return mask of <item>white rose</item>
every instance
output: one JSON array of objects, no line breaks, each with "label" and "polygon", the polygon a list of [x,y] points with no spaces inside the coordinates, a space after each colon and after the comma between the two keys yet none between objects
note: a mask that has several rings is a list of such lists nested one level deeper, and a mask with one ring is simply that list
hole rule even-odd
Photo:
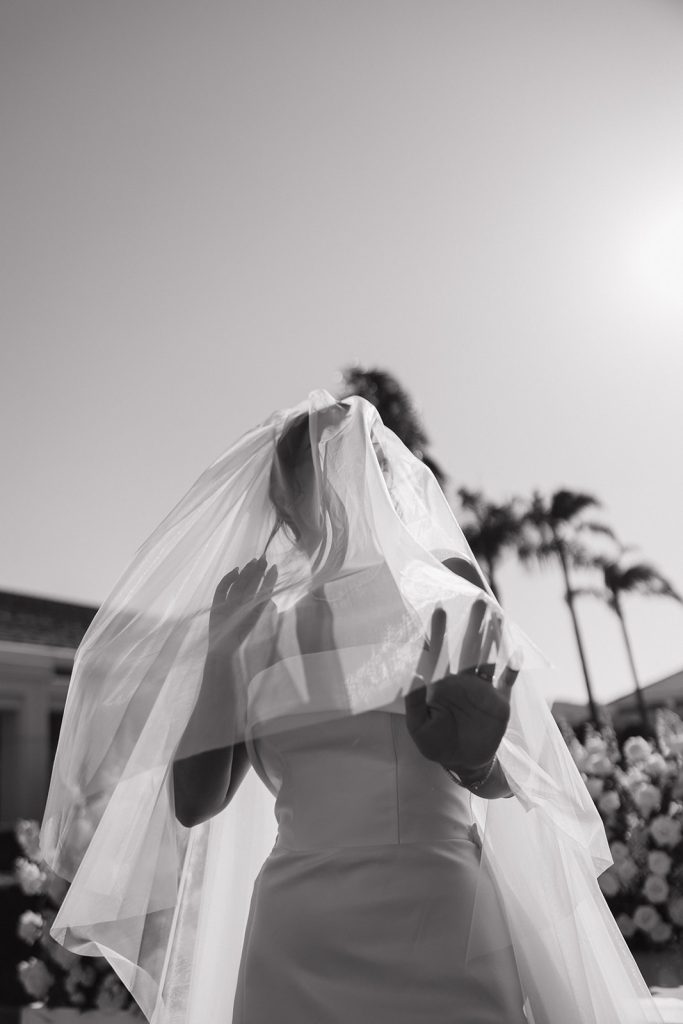
[{"label": "white rose", "polygon": [[612,774],[614,767],[613,763],[605,754],[599,753],[588,754],[582,769],[589,775],[595,775],[603,777]]},{"label": "white rose", "polygon": [[636,805],[643,815],[648,815],[661,806],[661,793],[659,789],[650,783],[643,783],[636,788],[633,794],[633,798]]},{"label": "white rose", "polygon": [[618,793],[614,790],[609,790],[604,792],[599,799],[598,804],[600,811],[607,815],[614,813],[619,809],[621,802]]},{"label": "white rose", "polygon": [[648,773],[653,776],[659,777],[666,773],[668,769],[667,763],[663,756],[657,752],[654,752],[647,760],[644,766]]},{"label": "white rose", "polygon": [[636,736],[627,739],[623,745],[623,755],[628,764],[636,764],[645,760],[653,753],[653,749],[650,743],[642,737]]},{"label": "white rose", "polygon": [[15,836],[24,853],[29,860],[42,861],[42,856],[39,844],[39,835],[40,831],[38,823],[34,820],[23,819],[19,819],[16,824],[15,829]]},{"label": "white rose", "polygon": [[617,924],[625,938],[633,936],[636,931],[636,926],[632,918],[627,913],[622,913],[616,918]]},{"label": "white rose", "polygon": [[28,910],[20,915],[17,930],[17,934],[20,939],[28,945],[33,945],[41,935],[43,930],[44,921],[40,914]]},{"label": "white rose", "polygon": [[639,874],[639,868],[629,855],[615,864],[614,868],[621,882],[627,887]]},{"label": "white rose", "polygon": [[667,881],[658,875],[650,874],[646,879],[643,888],[643,893],[650,902],[654,904],[664,903],[668,897],[669,893],[669,887]]},{"label": "white rose", "polygon": [[628,771],[619,773],[619,780],[622,786],[632,793],[643,783],[647,783],[651,781],[648,775],[636,767],[630,767]]},{"label": "white rose", "polygon": [[586,787],[591,797],[595,802],[603,791],[604,785],[603,778],[589,777],[586,781]]},{"label": "white rose", "polygon": [[678,734],[667,737],[666,743],[672,752],[678,755],[683,754],[683,733],[678,733]]},{"label": "white rose", "polygon": [[655,908],[649,905],[639,905],[633,916],[633,920],[636,927],[647,933],[651,932],[661,921],[661,917]]},{"label": "white rose", "polygon": [[25,858],[21,857],[15,860],[15,876],[20,887],[26,895],[35,895],[42,892],[46,879],[46,874],[40,869],[38,865]]},{"label": "white rose", "polygon": [[659,815],[650,822],[649,829],[652,837],[658,845],[662,846],[671,847],[675,846],[681,840],[681,825],[679,821],[672,819],[665,815]]},{"label": "white rose", "polygon": [[19,980],[28,994],[36,1000],[44,1001],[55,979],[53,975],[42,961],[32,956],[28,961],[21,961],[17,966],[17,972]]},{"label": "white rose", "polygon": [[667,922],[661,921],[650,932],[650,938],[654,941],[660,943],[666,943],[671,939],[673,932],[671,925]]},{"label": "white rose", "polygon": [[661,850],[652,850],[648,856],[648,865],[649,869],[653,874],[665,877],[669,872],[672,865],[672,860],[670,856]]},{"label": "white rose", "polygon": [[614,897],[619,892],[620,888],[619,880],[612,868],[609,868],[599,876],[598,883],[602,892],[607,898]]},{"label": "white rose", "polygon": [[629,857],[629,853],[628,846],[624,843],[618,840],[614,840],[610,845],[610,849],[613,860],[617,863],[626,859]]},{"label": "white rose", "polygon": [[587,737],[584,743],[585,750],[590,753],[594,753],[605,754],[607,750],[607,745],[604,739],[599,734],[592,734]]},{"label": "white rose", "polygon": [[678,926],[683,926],[683,897],[680,896],[673,899],[668,906],[668,913],[671,920]]}]

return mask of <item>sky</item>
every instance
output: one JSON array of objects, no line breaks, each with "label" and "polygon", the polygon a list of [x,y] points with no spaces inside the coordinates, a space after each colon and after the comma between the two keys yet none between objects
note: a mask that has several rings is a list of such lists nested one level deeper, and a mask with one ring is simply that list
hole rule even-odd
[{"label": "sky", "polygon": [[[680,0],[515,0],[287,0],[198,0],[4,0],[0,6],[1,258],[0,434],[2,473],[0,588],[96,604],[105,597],[139,545],[210,461],[250,426],[316,388],[338,389],[340,369],[354,361],[392,371],[412,394],[454,494],[458,486],[483,489],[492,500],[567,487],[597,495],[603,520],[683,590],[681,441],[683,431],[683,11]],[[503,604],[557,666],[548,697],[583,701],[584,690],[559,573],[524,570],[510,556],[499,574]],[[646,684],[683,667],[683,605],[633,596],[624,601],[639,673]],[[631,688],[618,622],[596,599],[581,598],[579,614],[597,699],[607,701]]]}]

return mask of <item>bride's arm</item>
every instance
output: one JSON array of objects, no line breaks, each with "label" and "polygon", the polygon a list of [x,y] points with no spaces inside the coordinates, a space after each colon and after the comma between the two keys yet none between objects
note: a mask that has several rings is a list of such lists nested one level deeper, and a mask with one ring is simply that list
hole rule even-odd
[{"label": "bride's arm", "polygon": [[205,664],[199,696],[178,747],[173,764],[173,786],[176,819],[186,827],[192,827],[213,816],[228,803],[248,769],[248,759],[243,744],[221,745],[217,742],[213,749],[200,749],[197,753],[198,748],[212,742],[206,737],[207,723],[218,723],[217,711],[222,703],[224,715],[226,696],[231,690],[226,681],[226,668],[214,658],[209,657]]},{"label": "bride's arm", "polygon": [[175,753],[173,764],[173,786],[176,817],[181,824],[191,827],[214,816],[227,805],[250,767],[246,750],[242,742],[225,743],[227,739],[235,740],[244,718],[245,681],[238,665],[238,651],[246,639],[252,647],[257,626],[265,629],[263,613],[270,604],[269,600],[277,577],[277,569],[268,569],[265,559],[254,559],[241,570],[234,569],[221,580],[214,595],[209,622],[209,643],[198,697]]}]

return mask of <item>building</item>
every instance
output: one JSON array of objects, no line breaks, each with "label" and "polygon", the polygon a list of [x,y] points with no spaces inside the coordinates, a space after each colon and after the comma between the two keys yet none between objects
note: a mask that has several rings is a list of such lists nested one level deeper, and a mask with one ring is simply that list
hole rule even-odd
[{"label": "building", "polygon": [[96,612],[94,607],[0,590],[0,829],[12,827],[18,817],[42,818],[75,652]]},{"label": "building", "polygon": [[[674,710],[683,718],[683,669],[641,688],[646,707],[652,713],[659,708],[668,708]],[[640,731],[641,723],[635,695],[632,691],[604,705],[610,715],[616,732],[620,735],[634,734]],[[552,712],[556,720],[562,718],[574,728],[588,721],[588,705],[557,701],[552,705]]]}]

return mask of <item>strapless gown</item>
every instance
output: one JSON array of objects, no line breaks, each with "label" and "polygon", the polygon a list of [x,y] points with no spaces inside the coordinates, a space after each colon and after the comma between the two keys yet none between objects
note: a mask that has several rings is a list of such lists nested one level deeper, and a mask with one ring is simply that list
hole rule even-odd
[{"label": "strapless gown", "polygon": [[243,946],[232,1024],[522,1024],[526,1021],[516,964],[493,888],[487,894],[487,926],[494,931],[496,952],[468,959],[467,947],[479,868],[479,849],[472,836],[468,796],[438,765],[423,758],[407,733],[404,714],[381,710],[278,733],[253,741],[251,752],[254,768],[276,797],[277,841],[256,879]]}]

